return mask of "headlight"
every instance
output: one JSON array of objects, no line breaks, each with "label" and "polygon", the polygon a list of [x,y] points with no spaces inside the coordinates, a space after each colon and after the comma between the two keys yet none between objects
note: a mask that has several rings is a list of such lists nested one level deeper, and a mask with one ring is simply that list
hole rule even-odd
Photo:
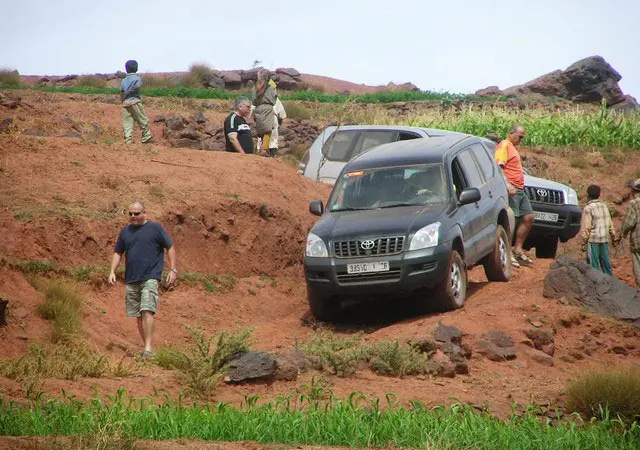
[{"label": "headlight", "polygon": [[567,204],[572,205],[578,205],[578,201],[577,194],[575,190],[571,188],[568,188],[567,203]]},{"label": "headlight", "polygon": [[433,247],[438,245],[439,232],[440,222],[436,222],[422,228],[416,232],[411,241],[409,250],[416,250]]},{"label": "headlight", "polygon": [[328,253],[327,248],[323,240],[319,237],[313,233],[309,233],[306,243],[306,256],[311,257],[328,257]]}]

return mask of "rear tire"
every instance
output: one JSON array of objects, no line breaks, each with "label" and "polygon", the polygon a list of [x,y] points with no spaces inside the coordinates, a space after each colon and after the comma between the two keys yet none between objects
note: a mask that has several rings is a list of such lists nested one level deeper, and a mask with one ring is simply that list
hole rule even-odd
[{"label": "rear tire", "polygon": [[505,282],[509,280],[511,276],[511,249],[509,243],[509,239],[506,232],[502,226],[499,224],[496,232],[496,242],[491,253],[484,258],[483,265],[486,276],[489,281],[494,281]]},{"label": "rear tire", "polygon": [[535,246],[537,258],[548,258],[553,259],[556,257],[558,244],[558,237],[548,237],[544,239],[542,238],[537,239]]},{"label": "rear tire", "polygon": [[336,319],[341,311],[341,304],[340,300],[332,297],[321,297],[307,289],[307,298],[310,309],[315,318],[321,321],[330,322]]},{"label": "rear tire", "polygon": [[452,250],[444,280],[435,287],[434,292],[441,310],[446,311],[462,308],[465,304],[467,287],[467,272],[465,264],[459,253],[455,250]]}]

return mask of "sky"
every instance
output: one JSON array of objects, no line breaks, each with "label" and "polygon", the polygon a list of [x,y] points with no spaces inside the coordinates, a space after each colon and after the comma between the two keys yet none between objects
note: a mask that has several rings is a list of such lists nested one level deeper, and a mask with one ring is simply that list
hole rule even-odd
[{"label": "sky", "polygon": [[623,76],[620,85],[624,93],[640,98],[640,0],[538,0],[534,2],[494,0],[405,0],[401,2],[374,0],[328,0],[309,2],[302,0],[243,1],[239,0],[117,0],[94,2],[63,0],[0,0],[3,17],[0,29],[0,67],[16,69],[23,75],[53,75],[107,73],[123,70],[126,59],[137,59],[141,72],[186,71],[191,63],[204,62],[219,70],[249,69],[257,59],[266,68],[293,67],[301,72],[372,85],[411,82],[424,90],[470,93],[490,85],[497,85],[502,89],[525,82],[556,69],[565,69],[576,60],[599,54]]}]

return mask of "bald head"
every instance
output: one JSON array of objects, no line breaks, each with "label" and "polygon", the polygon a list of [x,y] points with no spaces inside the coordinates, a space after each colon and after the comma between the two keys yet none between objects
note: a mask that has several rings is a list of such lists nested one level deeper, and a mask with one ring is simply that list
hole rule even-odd
[{"label": "bald head", "polygon": [[129,207],[130,210],[133,211],[144,211],[145,207],[143,203],[139,201],[135,201],[137,202],[133,202]]},{"label": "bald head", "polygon": [[524,140],[525,134],[525,129],[522,125],[518,124],[515,124],[510,128],[509,133],[509,141],[511,141],[514,145],[518,145]]},{"label": "bald head", "polygon": [[132,203],[129,207],[128,213],[129,217],[130,224],[137,226],[144,224],[146,222],[145,207],[142,202],[137,201]]}]

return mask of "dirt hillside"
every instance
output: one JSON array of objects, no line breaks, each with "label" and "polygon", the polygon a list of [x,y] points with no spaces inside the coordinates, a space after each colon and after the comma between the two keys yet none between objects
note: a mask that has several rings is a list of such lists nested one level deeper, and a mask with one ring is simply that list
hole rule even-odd
[{"label": "dirt hillside", "polygon": [[[51,324],[39,317],[36,308],[43,296],[32,287],[23,272],[11,267],[10,260],[52,262],[68,267],[109,264],[117,232],[126,222],[127,205],[136,199],[145,202],[150,218],[163,224],[176,243],[179,272],[223,275],[234,282],[214,292],[182,280],[175,289],[162,293],[157,320],[156,346],[184,346],[188,341],[187,326],[197,325],[208,331],[254,328],[255,348],[273,351],[289,348],[310,335],[318,325],[309,318],[301,263],[305,237],[316,218],[308,213],[308,201],[328,198],[329,187],[306,179],[282,161],[255,156],[170,148],[160,144],[124,146],[120,136],[120,112],[118,106],[75,95],[24,92],[21,105],[15,109],[0,109],[0,118],[13,117],[13,125],[0,136],[0,225],[2,229],[0,277],[0,296],[9,300],[8,325],[0,328],[0,359],[25,354],[30,343],[48,344]],[[469,375],[434,379],[422,377],[390,378],[360,369],[352,378],[331,378],[331,388],[340,396],[356,390],[381,397],[392,391],[403,400],[419,399],[429,404],[448,403],[452,397],[476,404],[489,403],[499,412],[508,413],[512,402],[548,404],[557,402],[567,381],[591,368],[640,363],[640,334],[629,325],[593,315],[542,296],[542,282],[551,260],[536,260],[534,269],[520,268],[509,283],[487,283],[481,268],[471,270],[468,302],[464,309],[439,315],[398,298],[381,303],[349,306],[343,321],[331,328],[340,333],[366,332],[366,340],[415,339],[428,335],[439,322],[459,327],[471,348],[491,329],[501,330],[516,339],[518,359],[508,362],[493,362],[473,353]],[[140,346],[134,320],[126,320],[123,306],[124,285],[81,284],[87,299],[82,324],[87,341],[116,361]],[[624,194],[624,185],[640,162],[638,156],[579,169],[569,167],[567,161],[542,148],[525,150],[527,161],[544,161],[546,174],[582,190],[595,179],[604,184],[604,199],[611,202]],[[133,377],[45,381],[46,393],[59,396],[61,389],[80,397],[90,397],[94,385],[107,394],[125,386],[137,398],[158,391],[176,396],[181,389],[171,372],[140,364]],[[270,399],[310,382],[313,372],[294,381],[219,387],[216,400],[238,402],[246,395],[259,393]],[[524,332],[533,326],[556,331],[554,366],[548,367],[527,356]],[[630,254],[623,250],[613,260],[616,277],[632,284]],[[177,110],[189,111],[189,104],[154,102],[146,107],[149,117]],[[24,398],[19,383],[0,377],[3,396]],[[66,135],[79,127],[94,134],[80,138]],[[561,252],[578,255],[576,243],[561,245]],[[222,112],[204,111],[209,120],[220,120]]]}]

